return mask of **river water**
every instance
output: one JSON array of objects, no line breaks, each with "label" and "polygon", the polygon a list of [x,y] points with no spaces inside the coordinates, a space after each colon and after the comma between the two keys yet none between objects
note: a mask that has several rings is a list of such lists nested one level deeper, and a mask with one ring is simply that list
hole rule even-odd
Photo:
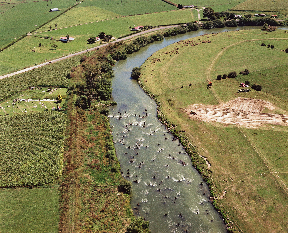
[{"label": "river water", "polygon": [[121,169],[124,177],[132,182],[132,199],[131,203],[134,214],[142,217],[149,221],[151,233],[184,232],[226,232],[224,223],[222,219],[209,201],[209,190],[199,174],[193,167],[189,157],[184,150],[179,141],[174,139],[161,122],[157,119],[156,104],[150,97],[145,94],[136,81],[131,79],[131,72],[134,67],[140,67],[145,61],[150,56],[155,52],[169,45],[182,40],[206,34],[242,29],[246,28],[222,28],[224,29],[202,30],[167,38],[160,42],[156,42],[142,49],[138,52],[128,56],[126,60],[117,62],[114,68],[114,72],[115,76],[112,83],[113,90],[112,95],[117,105],[110,109],[109,117],[112,129],[116,153],[121,165]]}]

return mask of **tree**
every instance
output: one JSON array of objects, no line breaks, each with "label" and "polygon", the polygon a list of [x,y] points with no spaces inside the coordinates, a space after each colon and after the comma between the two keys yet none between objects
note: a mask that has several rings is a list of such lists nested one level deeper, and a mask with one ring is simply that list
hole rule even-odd
[{"label": "tree", "polygon": [[96,37],[91,37],[87,40],[88,44],[92,44],[96,42]]},{"label": "tree", "polygon": [[236,78],[237,76],[237,74],[234,70],[232,73],[231,71],[228,75],[228,78]]},{"label": "tree", "polygon": [[135,67],[132,69],[131,78],[138,80],[140,78],[141,72],[141,68],[137,67]]},{"label": "tree", "polygon": [[215,19],[215,15],[214,10],[210,7],[208,7],[204,9],[203,12],[203,17],[208,17],[206,18],[210,19],[214,20]]},{"label": "tree", "polygon": [[103,32],[99,33],[98,37],[101,39],[105,39],[103,38],[107,35]]}]

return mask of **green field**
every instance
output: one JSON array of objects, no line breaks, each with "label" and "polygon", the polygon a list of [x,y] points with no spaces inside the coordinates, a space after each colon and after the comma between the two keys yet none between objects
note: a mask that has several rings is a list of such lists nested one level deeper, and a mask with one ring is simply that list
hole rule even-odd
[{"label": "green field", "polygon": [[[87,44],[87,40],[89,37],[96,36],[102,31],[116,38],[127,35],[131,33],[130,29],[137,25],[149,25],[154,26],[190,22],[196,20],[195,16],[191,14],[191,10],[176,10],[178,11],[163,12],[152,14],[139,15],[121,18],[114,18],[114,19],[73,26],[56,30],[43,32],[41,28],[36,35],[28,36],[7,49],[0,53],[0,74],[5,74],[27,67],[55,58],[99,45],[99,42],[92,44]],[[59,41],[60,37],[68,35],[75,38],[75,40],[68,43],[63,43]],[[56,20],[55,22],[59,25],[60,24]],[[55,44],[56,48],[51,47]],[[41,47],[38,46],[41,42]],[[49,39],[45,39],[46,36]],[[52,26],[54,25],[54,20]]]},{"label": "green field", "polygon": [[[209,35],[178,42],[155,53],[142,65],[141,82],[145,89],[159,101],[161,114],[172,124],[177,125],[176,132],[184,130],[183,136],[188,138],[197,148],[199,154],[207,158],[211,166],[208,172],[207,167],[203,171],[206,175],[210,173],[212,184],[211,189],[215,199],[214,204],[222,210],[228,224],[234,231],[253,232],[287,232],[287,218],[285,214],[287,202],[287,189],[288,183],[286,166],[288,166],[287,145],[287,126],[273,125],[267,124],[257,128],[246,128],[242,126],[236,126],[190,119],[184,111],[189,105],[195,104],[216,105],[240,97],[267,100],[277,108],[268,112],[272,114],[278,113],[288,115],[287,100],[288,83],[285,78],[287,74],[287,53],[282,51],[287,47],[288,36],[281,30],[271,33],[266,33],[260,30],[241,31]],[[248,93],[237,93],[239,82],[248,81],[262,85],[262,91],[253,90]],[[238,75],[235,79],[231,78],[220,80],[216,80],[217,75],[234,71],[238,73],[247,68],[251,73],[246,76]],[[261,43],[272,44],[276,47],[272,49],[261,45]],[[206,88],[209,79],[214,84],[210,90]]]},{"label": "green field", "polygon": [[59,202],[59,195],[57,186],[50,188],[31,188],[33,189],[26,188],[4,189],[0,189],[0,217],[1,215],[0,230],[2,232],[58,232],[59,212],[58,208]]},{"label": "green field", "polygon": [[262,12],[268,11],[277,12],[281,14],[285,17],[287,17],[288,13],[288,2],[283,0],[276,0],[272,1],[268,0],[262,0],[255,2],[257,1],[251,0],[247,0],[242,3],[234,7],[233,10],[241,10],[260,11],[264,11]]},{"label": "green field", "polygon": [[[69,7],[73,6],[77,2],[74,0],[58,0],[57,4],[49,2],[43,1],[36,1],[28,0],[24,1],[17,1],[11,8],[7,9],[4,13],[0,14],[0,32],[1,36],[0,43],[0,49],[12,41],[27,33],[36,29],[43,24],[60,14]],[[53,12],[49,12],[50,9],[55,7],[59,8],[59,11]]]},{"label": "green field", "polygon": [[244,0],[204,0],[192,0],[194,1],[188,0],[174,0],[171,2],[174,2],[178,4],[182,4],[183,6],[188,5],[193,5],[200,9],[203,7],[212,7],[216,12],[226,11],[238,5],[239,3],[244,2],[246,1]]}]

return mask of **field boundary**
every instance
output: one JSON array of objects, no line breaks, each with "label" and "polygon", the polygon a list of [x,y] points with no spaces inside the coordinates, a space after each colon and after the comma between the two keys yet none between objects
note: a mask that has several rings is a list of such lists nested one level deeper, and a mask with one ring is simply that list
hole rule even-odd
[{"label": "field boundary", "polygon": [[9,77],[26,72],[32,70],[39,68],[43,66],[48,65],[52,63],[55,63],[59,61],[79,55],[97,50],[101,48],[110,45],[108,44],[113,44],[121,41],[128,40],[134,37],[141,35],[159,30],[173,28],[178,26],[180,25],[170,25],[168,26],[162,26],[144,31],[124,37],[125,38],[118,39],[109,43],[105,44],[99,45],[95,47],[71,54],[65,56],[46,62],[42,63],[38,65],[32,66],[18,71],[0,76],[0,80],[5,78]]}]

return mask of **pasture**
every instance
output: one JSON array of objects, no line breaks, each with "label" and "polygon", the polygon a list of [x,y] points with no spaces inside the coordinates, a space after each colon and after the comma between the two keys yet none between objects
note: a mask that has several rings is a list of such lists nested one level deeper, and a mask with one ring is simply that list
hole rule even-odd
[{"label": "pasture", "polygon": [[[28,0],[24,1],[15,1],[10,3],[11,7],[1,14],[0,15],[0,32],[1,36],[0,43],[0,48],[2,48],[11,42],[26,34],[31,31],[35,30],[43,24],[60,14],[65,10],[75,4],[75,0],[61,0],[57,1],[57,4],[49,2],[43,1],[37,1]],[[50,9],[55,7],[59,8],[60,11],[53,12],[49,12]]]},{"label": "pasture", "polygon": [[[117,18],[102,21],[78,25],[80,24],[73,24],[66,28],[54,30],[55,23],[59,24],[57,20],[50,23],[54,28],[50,31],[40,28],[37,33],[26,37],[12,46],[0,53],[0,74],[5,74],[27,67],[58,57],[90,48],[99,45],[99,42],[92,44],[87,44],[87,40],[89,37],[96,36],[102,31],[116,38],[131,34],[131,28],[137,25],[149,25],[153,26],[191,22],[197,19],[193,14],[191,10],[179,10],[175,11],[148,14]],[[68,43],[63,43],[59,41],[60,37],[68,35],[75,38],[75,40]],[[41,47],[38,46],[41,42]],[[23,59],[18,59],[20,57]]]},{"label": "pasture", "polygon": [[0,191],[0,196],[1,200],[0,205],[0,216],[1,214],[0,231],[3,232],[28,232],[32,231],[39,232],[58,232],[59,212],[59,194],[57,186],[47,188],[49,187],[42,187],[30,189],[28,188],[18,188],[12,189],[2,188]]},{"label": "pasture", "polygon": [[258,2],[251,0],[246,0],[233,8],[233,10],[240,10],[259,11],[266,12],[264,11],[271,12],[269,11],[281,13],[280,14],[284,17],[287,18],[288,16],[288,2],[284,0],[273,0],[275,1],[264,0],[256,1]]},{"label": "pasture", "polygon": [[[282,29],[272,33],[267,33],[260,30],[246,30],[248,31],[230,32],[207,35],[179,42],[162,49],[153,55],[142,65],[141,78],[141,83],[148,92],[154,95],[159,102],[161,115],[171,123],[177,126],[174,130],[188,139],[196,147],[199,154],[206,159],[210,167],[201,171],[210,175],[211,183],[211,191],[214,196],[214,205],[221,210],[226,219],[228,227],[236,231],[253,232],[287,231],[287,224],[286,209],[288,192],[287,188],[288,184],[286,168],[288,164],[287,149],[288,124],[287,93],[288,83],[284,80],[287,74],[287,53],[283,52],[287,45],[288,37]],[[261,99],[269,102],[274,108],[261,107],[263,111],[260,115],[269,117],[286,116],[286,123],[280,124],[269,124],[265,121],[256,127],[252,123],[244,126],[236,122],[235,124],[221,123],[220,118],[232,117],[235,111],[239,118],[245,113],[245,105],[241,106],[241,99]],[[251,85],[255,83],[262,85],[262,91],[256,91],[250,88],[250,92],[238,93],[239,82],[250,81]],[[236,71],[237,74],[246,68],[250,71],[249,75],[239,75],[235,78],[216,80],[217,75]],[[220,106],[239,97],[239,105],[231,112],[227,106],[224,115],[219,112]],[[184,110],[197,105],[204,109],[204,115],[208,120],[201,120],[200,110],[194,114]],[[272,49],[261,45],[261,43],[272,44],[276,47]],[[212,88],[206,88],[208,81],[212,81]]]}]

